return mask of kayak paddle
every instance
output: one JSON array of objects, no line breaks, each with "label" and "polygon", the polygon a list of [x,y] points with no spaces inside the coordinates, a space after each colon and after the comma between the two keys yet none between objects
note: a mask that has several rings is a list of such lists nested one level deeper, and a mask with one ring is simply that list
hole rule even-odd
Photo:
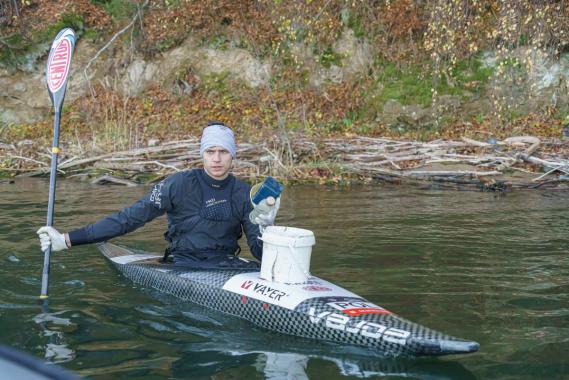
[{"label": "kayak paddle", "polygon": [[[49,95],[54,108],[54,126],[52,147],[48,204],[47,219],[47,226],[53,226],[53,221],[57,168],[58,163],[59,145],[59,133],[61,109],[64,99],[69,76],[72,56],[76,40],[75,32],[69,28],[65,28],[59,32],[52,43],[47,63],[46,76],[47,86]],[[50,263],[51,246],[44,253],[44,261],[40,299],[47,300],[48,296],[48,287]]]}]

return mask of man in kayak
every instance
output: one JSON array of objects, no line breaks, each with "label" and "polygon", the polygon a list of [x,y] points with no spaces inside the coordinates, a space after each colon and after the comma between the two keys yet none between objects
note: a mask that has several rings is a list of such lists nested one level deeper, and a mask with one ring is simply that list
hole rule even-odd
[{"label": "man in kayak", "polygon": [[203,131],[200,147],[200,154],[203,160],[203,169],[196,169],[179,172],[156,184],[146,196],[123,210],[79,229],[62,234],[52,227],[42,227],[37,231],[43,252],[51,245],[53,251],[59,251],[80,245],[101,242],[131,232],[157,217],[166,213],[168,222],[168,229],[164,236],[169,244],[166,255],[172,254],[174,263],[199,268],[255,268],[259,266],[257,262],[245,260],[237,257],[240,251],[238,241],[244,232],[253,256],[260,261],[262,254],[262,241],[258,238],[263,228],[273,224],[279,205],[280,198],[269,211],[256,216],[253,224],[249,218],[252,208],[250,200],[250,187],[230,174],[233,160],[236,156],[236,145],[232,130],[221,123],[210,123]]}]

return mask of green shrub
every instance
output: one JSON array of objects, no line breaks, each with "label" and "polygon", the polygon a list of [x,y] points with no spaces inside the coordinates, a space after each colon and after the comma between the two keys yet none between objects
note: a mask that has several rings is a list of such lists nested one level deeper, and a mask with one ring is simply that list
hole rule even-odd
[{"label": "green shrub", "polygon": [[121,20],[131,18],[134,13],[136,9],[136,3],[126,0],[92,0],[93,3],[97,3],[103,5],[107,11],[111,16],[115,20]]}]

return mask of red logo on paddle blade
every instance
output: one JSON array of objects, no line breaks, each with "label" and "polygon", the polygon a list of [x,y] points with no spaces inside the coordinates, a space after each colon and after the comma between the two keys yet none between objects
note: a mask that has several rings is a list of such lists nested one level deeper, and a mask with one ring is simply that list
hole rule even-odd
[{"label": "red logo on paddle blade", "polygon": [[54,93],[61,89],[65,82],[70,68],[71,58],[71,50],[72,48],[71,43],[68,38],[63,38],[52,51],[49,57],[49,61],[47,67],[47,77],[48,87],[51,92]]}]

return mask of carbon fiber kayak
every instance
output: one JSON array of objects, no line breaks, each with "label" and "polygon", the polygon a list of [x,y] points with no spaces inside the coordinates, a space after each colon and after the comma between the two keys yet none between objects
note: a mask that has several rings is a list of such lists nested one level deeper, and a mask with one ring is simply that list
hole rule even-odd
[{"label": "carbon fiber kayak", "polygon": [[203,270],[187,269],[169,264],[160,263],[161,255],[127,248],[108,243],[97,245],[103,255],[112,262],[121,273],[134,282],[169,294],[184,300],[239,318],[244,319],[257,326],[271,331],[305,338],[363,347],[372,350],[381,356],[435,356],[476,352],[480,348],[478,343],[453,337],[406,320],[383,308],[368,301],[349,291],[312,275],[305,284],[277,284],[259,278],[259,271],[235,270]]}]

